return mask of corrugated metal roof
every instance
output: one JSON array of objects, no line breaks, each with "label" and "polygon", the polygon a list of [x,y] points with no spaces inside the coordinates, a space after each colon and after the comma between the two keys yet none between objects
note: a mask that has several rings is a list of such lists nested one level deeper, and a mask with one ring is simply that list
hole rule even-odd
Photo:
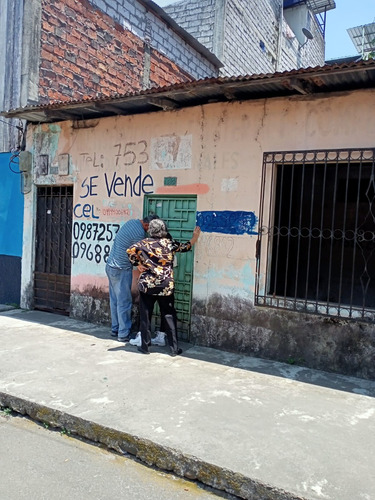
[{"label": "corrugated metal roof", "polygon": [[313,14],[319,14],[336,8],[336,4],[334,0],[307,0],[308,7],[315,13]]},{"label": "corrugated metal roof", "polygon": [[375,60],[357,62],[328,65],[312,68],[306,68],[280,73],[263,74],[234,77],[225,77],[205,79],[187,83],[178,84],[125,94],[118,94],[108,97],[65,102],[61,101],[43,105],[30,106],[1,113],[6,118],[20,118],[36,123],[50,122],[66,120],[85,120],[107,116],[128,115],[183,108],[217,102],[239,101],[263,98],[286,97],[301,95],[317,95],[325,93],[338,92],[375,87]]},{"label": "corrugated metal roof", "polygon": [[294,7],[301,4],[306,4],[310,10],[314,12],[314,14],[319,14],[335,8],[336,8],[335,0],[284,0],[284,8]]},{"label": "corrugated metal roof", "polygon": [[356,48],[358,53],[362,55],[375,50],[375,23],[371,23],[366,25],[350,28],[347,31],[351,38],[353,43]]}]

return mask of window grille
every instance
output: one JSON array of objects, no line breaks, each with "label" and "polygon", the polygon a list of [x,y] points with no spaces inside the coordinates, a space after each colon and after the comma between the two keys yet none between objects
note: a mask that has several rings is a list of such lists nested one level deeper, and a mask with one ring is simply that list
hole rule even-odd
[{"label": "window grille", "polygon": [[375,149],[360,150],[346,150],[264,153],[259,220],[259,233],[257,245],[257,273],[255,297],[255,305],[281,308],[339,317],[375,321]]}]

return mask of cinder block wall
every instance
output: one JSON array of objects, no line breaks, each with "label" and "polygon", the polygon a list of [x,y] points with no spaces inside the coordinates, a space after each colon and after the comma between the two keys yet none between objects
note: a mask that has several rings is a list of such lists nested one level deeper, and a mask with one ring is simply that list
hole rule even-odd
[{"label": "cinder block wall", "polygon": [[324,41],[313,15],[309,15],[307,23],[315,38],[299,51],[300,45],[291,31],[286,22],[281,10],[282,0],[185,0],[165,7],[166,12],[210,50],[214,52],[225,65],[220,71],[225,76],[268,73],[324,64]]},{"label": "cinder block wall", "polygon": [[180,34],[173,30],[161,17],[157,15],[147,6],[149,2],[140,0],[90,0],[92,4],[99,8],[122,26],[128,29],[142,40],[149,40],[151,47],[172,61],[185,71],[196,79],[204,78],[210,76],[214,76],[218,74],[218,69],[202,54],[188,43],[182,39]]},{"label": "cinder block wall", "polygon": [[224,38],[225,69],[226,74],[231,74],[238,75],[242,74],[271,72],[275,71],[276,65],[278,37],[278,23],[279,9],[275,6],[278,2],[267,0],[261,0],[254,2],[241,2],[238,0],[231,0],[227,2],[225,17],[225,26],[226,34]]},{"label": "cinder block wall", "polygon": [[179,25],[183,27],[194,37],[207,47],[210,51],[214,51],[214,42],[213,38],[214,34],[215,12],[216,6],[216,0],[190,0],[183,3],[180,2],[166,6],[164,9],[169,15],[177,21]]}]

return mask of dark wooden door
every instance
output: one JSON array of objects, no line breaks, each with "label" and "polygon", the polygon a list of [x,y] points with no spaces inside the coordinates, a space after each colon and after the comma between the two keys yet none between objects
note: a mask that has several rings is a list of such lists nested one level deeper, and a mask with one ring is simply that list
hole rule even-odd
[{"label": "dark wooden door", "polygon": [[62,314],[69,314],[70,308],[71,247],[72,229],[73,186],[47,186],[38,188],[37,195],[36,247],[34,282],[34,308]]}]

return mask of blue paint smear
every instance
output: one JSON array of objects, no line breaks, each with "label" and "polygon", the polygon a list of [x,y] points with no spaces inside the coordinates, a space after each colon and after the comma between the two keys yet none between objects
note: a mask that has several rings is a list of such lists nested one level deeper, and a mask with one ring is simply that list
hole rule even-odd
[{"label": "blue paint smear", "polygon": [[254,212],[236,211],[204,211],[200,212],[197,212],[197,224],[203,232],[214,232],[226,234],[239,235],[245,234],[256,235],[255,227],[257,223],[257,219]]},{"label": "blue paint smear", "polygon": [[21,191],[21,183],[19,169],[19,158],[9,153],[0,153],[0,170],[1,174],[0,193],[0,255],[22,257],[23,221],[23,212],[24,200]]}]

